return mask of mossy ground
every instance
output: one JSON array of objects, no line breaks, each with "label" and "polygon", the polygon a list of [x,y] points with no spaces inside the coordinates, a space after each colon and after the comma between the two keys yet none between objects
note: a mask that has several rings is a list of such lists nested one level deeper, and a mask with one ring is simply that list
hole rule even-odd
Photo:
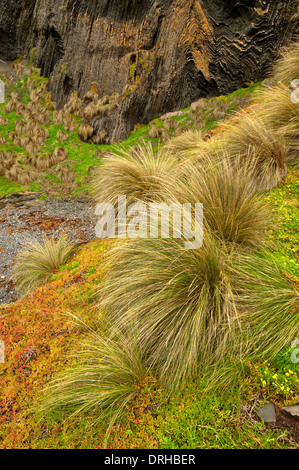
[{"label": "mossy ground", "polygon": [[[78,420],[72,418],[68,410],[53,413],[37,412],[45,389],[51,380],[71,366],[76,357],[72,356],[87,335],[87,329],[79,322],[84,322],[89,328],[99,328],[97,303],[101,294],[102,264],[115,242],[96,240],[80,248],[72,260],[53,275],[50,282],[34,291],[31,295],[13,304],[0,307],[0,337],[5,343],[5,363],[0,365],[0,448],[85,448],[100,448],[104,446],[107,424],[98,414],[83,416]],[[269,399],[281,403],[299,402],[299,367],[291,362],[290,351],[286,350],[273,363],[247,364],[247,374],[241,382],[237,380],[229,390],[219,390],[205,394],[205,383],[199,375],[192,380],[185,389],[174,395],[166,396],[162,388],[151,375],[145,376],[138,397],[127,411],[126,417],[120,425],[113,428],[107,446],[111,448],[160,448],[164,449],[203,448],[285,448],[296,447],[295,443],[289,441],[287,431],[266,427],[263,423],[249,417],[244,411],[244,406],[253,396],[258,397],[257,406]],[[273,209],[276,222],[269,233],[275,243],[274,254],[294,276],[298,277],[299,171],[292,167],[285,182],[264,196]],[[90,167],[102,164],[96,152],[108,150],[119,150],[120,146],[100,146],[83,143],[75,132],[64,145],[68,149],[69,159],[77,175],[78,186],[72,195],[88,194],[90,187]],[[149,126],[141,126],[121,145],[129,147],[143,138],[159,145],[159,139],[151,139],[148,135]],[[46,144],[49,151],[57,145],[56,134],[63,126],[47,125],[50,136]],[[0,177],[0,195],[24,189]],[[50,172],[26,189],[33,190],[46,190],[47,180],[52,181],[53,177]],[[14,128],[16,118],[15,113],[9,113],[9,128],[0,130],[1,135]],[[187,109],[185,114],[174,118],[184,126],[191,125]],[[217,126],[217,121],[207,121],[205,130],[209,131]],[[63,184],[57,181],[57,196],[64,193]],[[258,85],[254,85],[251,90],[238,90],[237,94],[251,93]],[[34,351],[33,358],[27,363],[28,351]],[[162,120],[156,119],[156,125],[162,125]],[[218,99],[230,100],[232,95]],[[0,106],[0,115],[5,112]]]}]

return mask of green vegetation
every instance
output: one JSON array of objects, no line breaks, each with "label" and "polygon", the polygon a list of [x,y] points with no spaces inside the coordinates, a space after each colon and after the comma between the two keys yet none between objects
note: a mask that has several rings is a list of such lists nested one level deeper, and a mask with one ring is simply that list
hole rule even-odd
[{"label": "green vegetation", "polygon": [[[78,117],[76,113],[81,105],[76,97],[71,98],[68,111],[57,118],[57,112],[52,109],[53,104],[50,96],[44,89],[47,79],[40,76],[33,67],[29,76],[25,76],[7,87],[6,104],[0,104],[0,116],[8,120],[8,124],[0,127],[0,151],[4,152],[11,151],[15,162],[19,163],[16,167],[16,176],[22,183],[17,187],[12,185],[11,189],[7,189],[7,181],[0,177],[0,194],[6,194],[21,188],[33,191],[42,191],[54,196],[67,195],[73,196],[90,195],[93,170],[102,164],[102,157],[108,152],[116,153],[127,152],[142,140],[154,146],[158,146],[172,138],[197,125],[189,115],[190,108],[186,108],[183,115],[173,116],[166,120],[158,118],[148,125],[138,125],[128,138],[119,144],[113,143],[109,145],[105,143],[92,145],[80,139],[80,127],[82,123],[82,116]],[[39,143],[32,156],[21,141],[27,136],[25,127],[24,132],[17,137],[16,127],[18,123],[38,118],[34,115],[26,114],[26,110],[18,108],[18,102],[27,107],[32,103],[32,92],[38,96],[38,100],[33,102],[40,106],[39,113],[45,106],[50,114],[48,122],[44,125],[40,116],[38,126],[45,129],[47,134],[45,139]],[[260,83],[230,95],[211,100],[211,102],[229,103],[226,115],[221,117],[228,117],[238,109],[238,105],[234,104],[245,97],[250,96],[255,89],[263,89]],[[49,164],[48,156],[53,154],[54,150],[61,145],[66,150],[68,170],[66,174],[59,173],[59,162],[54,160]],[[210,114],[214,107],[207,102],[207,114],[201,130],[201,134],[215,128],[219,122]],[[35,164],[36,159],[44,162],[44,167],[40,171]],[[61,144],[60,138],[61,132],[69,137]],[[7,109],[7,104],[14,101],[14,110]],[[160,132],[151,132],[151,128],[160,129]],[[1,136],[6,141],[1,143]],[[7,173],[10,178],[15,176]]]},{"label": "green vegetation", "polygon": [[[269,97],[271,92],[283,109],[287,90],[281,85],[265,91],[261,83],[227,96],[203,101],[196,108],[171,117],[156,119],[148,126],[139,126],[122,145],[93,145],[79,140],[77,129],[68,132],[63,159],[30,186],[43,188],[47,179],[59,185],[59,167],[70,166],[77,179],[73,194],[92,193],[98,202],[116,203],[116,195],[127,194],[129,201],[204,202],[206,209],[204,240],[201,248],[186,251],[183,239],[142,238],[123,241],[96,241],[78,249],[73,260],[61,259],[47,270],[47,281],[15,304],[0,308],[4,321],[0,326],[0,336],[7,339],[7,362],[2,369],[3,383],[0,419],[0,443],[3,447],[72,448],[284,448],[299,447],[288,431],[266,426],[254,417],[253,411],[270,398],[277,404],[299,403],[299,369],[290,358],[295,351],[294,340],[299,337],[298,254],[298,163],[295,154],[298,130],[294,107],[291,116],[284,112],[276,121],[270,112]],[[52,111],[57,124],[46,124],[53,155],[55,150],[58,129],[64,132],[63,116]],[[76,111],[67,127],[83,123],[84,111],[78,97],[73,96],[67,108]],[[86,179],[87,163],[100,167],[94,179]],[[88,124],[79,131],[90,139]],[[13,109],[11,113],[13,129],[17,118]],[[193,217],[190,229],[197,228]],[[35,281],[37,274],[28,266]],[[4,133],[3,138],[16,137]]]},{"label": "green vegetation", "polygon": [[15,192],[19,192],[22,188],[21,186],[14,183],[13,183],[3,176],[0,176],[0,183],[1,191],[1,195],[8,195],[11,193]]}]

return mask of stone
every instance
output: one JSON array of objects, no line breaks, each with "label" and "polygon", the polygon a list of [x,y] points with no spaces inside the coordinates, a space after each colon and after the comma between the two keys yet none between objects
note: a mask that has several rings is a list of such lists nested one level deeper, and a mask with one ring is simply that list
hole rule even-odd
[{"label": "stone", "polygon": [[282,407],[282,411],[283,411],[287,414],[298,420],[299,420],[299,404],[295,405],[290,405]]},{"label": "stone", "polygon": [[275,423],[276,421],[276,413],[274,404],[271,402],[266,404],[257,411],[257,413],[258,417],[264,421],[266,423]]},{"label": "stone", "polygon": [[175,112],[170,112],[161,117],[161,120],[166,120],[173,117],[181,116],[187,113],[184,111],[173,111]]}]

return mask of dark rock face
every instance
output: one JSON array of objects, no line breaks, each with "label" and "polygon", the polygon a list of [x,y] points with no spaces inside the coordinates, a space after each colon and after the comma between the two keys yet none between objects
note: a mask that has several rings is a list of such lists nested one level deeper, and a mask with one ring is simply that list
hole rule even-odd
[{"label": "dark rock face", "polygon": [[12,60],[29,51],[33,46],[37,48],[34,61],[42,74],[50,78],[49,85],[54,100],[61,106],[65,104],[71,93],[78,90],[81,98],[89,90],[93,82],[97,82],[101,96],[117,92],[122,96],[117,109],[110,114],[94,121],[93,125],[98,132],[105,128],[113,138],[124,139],[137,122],[144,123],[166,112],[184,108],[200,97],[226,93],[264,78],[280,47],[288,43],[298,30],[299,22],[298,0],[221,0],[93,0],[65,0],[63,5],[61,0],[0,0],[0,59]]}]

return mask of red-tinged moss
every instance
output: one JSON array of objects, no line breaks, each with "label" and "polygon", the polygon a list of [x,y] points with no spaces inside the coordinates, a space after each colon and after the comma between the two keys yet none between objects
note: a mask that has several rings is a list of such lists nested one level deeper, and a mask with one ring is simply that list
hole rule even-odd
[{"label": "red-tinged moss", "polygon": [[[80,319],[91,325],[93,321],[92,312],[95,307],[97,299],[95,286],[100,282],[102,274],[101,264],[112,242],[97,240],[80,249],[69,264],[70,269],[61,270],[59,278],[37,289],[30,295],[9,306],[1,306],[0,311],[0,337],[5,343],[5,363],[0,365],[1,386],[0,395],[0,447],[16,448],[24,447],[36,437],[35,427],[32,418],[28,419],[28,414],[40,400],[45,386],[54,375],[69,364],[68,354],[85,332],[72,322],[71,314],[77,317],[80,313]],[[50,434],[56,435],[56,431],[52,429]],[[76,265],[74,274],[72,262]],[[85,306],[87,296],[89,300]],[[87,272],[92,273],[86,277]]]}]

